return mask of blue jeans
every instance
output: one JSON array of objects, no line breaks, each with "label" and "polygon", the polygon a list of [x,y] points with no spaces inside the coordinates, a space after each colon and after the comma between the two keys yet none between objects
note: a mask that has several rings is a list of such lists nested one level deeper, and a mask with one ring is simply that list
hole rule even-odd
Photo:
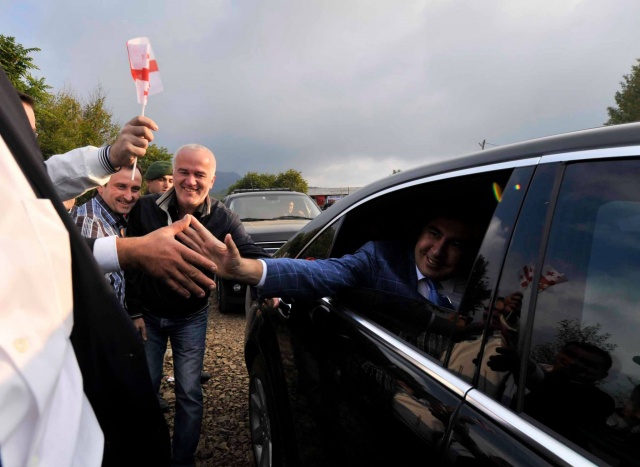
[{"label": "blue jeans", "polygon": [[172,447],[172,466],[193,466],[200,435],[203,412],[203,402],[200,378],[203,367],[204,352],[206,343],[207,309],[184,318],[161,318],[148,313],[144,314],[147,337],[145,348],[147,360],[155,392],[159,391],[163,370],[164,355],[167,347],[167,340],[170,339],[173,354],[176,402]]}]

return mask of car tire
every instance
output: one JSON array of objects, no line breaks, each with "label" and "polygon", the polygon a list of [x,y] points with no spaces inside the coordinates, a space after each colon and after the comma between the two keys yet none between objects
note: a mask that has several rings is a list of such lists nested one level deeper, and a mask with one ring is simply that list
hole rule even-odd
[{"label": "car tire", "polygon": [[257,355],[252,364],[249,374],[249,416],[252,448],[256,467],[266,467],[287,465],[284,454],[284,447],[281,434],[281,428],[272,387],[267,371],[265,361],[261,355]]},{"label": "car tire", "polygon": [[225,285],[219,278],[216,282],[217,297],[218,305],[218,309],[221,314],[229,314],[231,310],[230,307],[229,302],[227,298],[227,293]]}]

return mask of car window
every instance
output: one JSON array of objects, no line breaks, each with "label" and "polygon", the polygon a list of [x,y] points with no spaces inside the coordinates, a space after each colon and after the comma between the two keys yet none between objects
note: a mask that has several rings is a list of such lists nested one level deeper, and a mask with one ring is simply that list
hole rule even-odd
[{"label": "car window", "polygon": [[305,195],[292,193],[283,194],[274,192],[275,193],[255,194],[251,194],[239,196],[232,198],[228,201],[228,207],[232,210],[237,213],[241,220],[262,220],[285,219],[312,219],[318,216],[321,211],[313,200],[309,197]]},{"label": "car window", "polygon": [[[358,300],[349,300],[347,308],[359,313],[398,336],[429,357],[442,362],[452,339],[460,341],[462,337],[457,332],[459,323],[457,309],[463,296],[480,243],[490,225],[490,221],[507,186],[518,192],[508,182],[512,173],[511,169],[470,175],[417,185],[374,198],[347,213],[333,243],[330,256],[337,257],[352,253],[369,241],[398,252],[395,260],[389,263],[389,267],[408,272],[407,281],[413,273],[413,279],[417,282],[415,266],[414,248],[424,222],[432,210],[459,209],[462,205],[469,216],[475,233],[474,241],[470,242],[457,276],[443,283],[443,293],[451,300],[451,306],[427,307],[419,293],[417,283],[414,288],[406,285],[381,288],[375,293],[360,296]],[[421,300],[419,306],[407,299]],[[398,295],[404,295],[405,300],[400,300]]]},{"label": "car window", "polygon": [[[497,209],[495,218],[492,222],[492,234],[488,235],[478,258],[500,258],[504,249],[508,248],[503,268],[492,259],[487,267],[479,260],[475,266],[481,270],[474,275],[484,277],[484,283],[489,290],[482,303],[482,317],[476,316],[474,322],[479,322],[483,333],[481,340],[478,335],[471,343],[460,343],[461,347],[475,347],[475,351],[457,370],[458,374],[469,382],[473,382],[479,390],[509,407],[515,394],[513,373],[518,361],[517,352],[522,352],[524,328],[531,296],[530,289],[526,289],[522,278],[530,275],[529,268],[537,260],[552,188],[559,168],[559,164],[547,164],[536,168],[535,175],[527,190],[517,190],[526,198],[520,211],[518,225],[514,228],[512,220],[505,223],[503,213],[508,204],[513,206],[509,209],[514,216],[514,203],[504,203]],[[498,361],[510,357],[507,363]],[[483,348],[478,347],[480,342],[484,344]],[[481,360],[481,365],[475,365]]]},{"label": "car window", "polygon": [[[459,322],[459,339],[453,342],[446,360],[447,367],[458,376],[471,383],[479,376],[480,380],[478,387],[494,398],[501,389],[502,375],[488,369],[485,362],[478,367],[477,363],[482,357],[482,344],[486,354],[493,352],[505,336],[515,337],[504,330],[504,336],[500,332],[505,327],[500,325],[498,314],[488,312],[492,309],[489,305],[493,299],[503,305],[507,292],[495,294],[502,267],[503,259],[511,241],[514,230],[514,224],[523,202],[534,168],[526,167],[515,170],[505,185],[498,205],[488,228],[465,290],[459,311],[462,316]],[[533,199],[531,192],[541,193],[529,204],[546,207],[544,201],[548,195],[548,184],[539,182],[529,190],[528,201]],[[525,232],[528,236],[540,231],[542,227],[540,223],[528,222]],[[507,322],[517,327],[517,315],[508,315]],[[549,172],[549,168],[545,166],[538,170]],[[552,178],[537,176],[538,180]],[[525,250],[530,243],[526,241]],[[544,200],[537,200],[541,195]],[[532,241],[533,246],[539,244]],[[537,254],[537,248],[532,254]]]},{"label": "car window", "polygon": [[640,347],[640,314],[637,307],[640,302],[640,222],[640,160],[619,160],[577,163],[566,167],[553,218],[545,255],[540,267],[533,261],[522,277],[524,288],[535,295],[535,316],[526,375],[520,377],[521,388],[515,406],[533,419],[591,453],[615,465],[639,465],[640,453]]},{"label": "car window", "polygon": [[310,244],[298,257],[304,259],[312,260],[317,259],[328,259],[335,236],[341,222],[340,221],[331,225]]}]

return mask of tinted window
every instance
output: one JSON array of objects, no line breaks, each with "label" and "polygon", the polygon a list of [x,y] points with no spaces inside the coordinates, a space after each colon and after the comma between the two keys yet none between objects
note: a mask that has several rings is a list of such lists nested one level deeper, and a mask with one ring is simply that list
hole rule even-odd
[{"label": "tinted window", "polygon": [[[393,258],[387,258],[386,271],[393,270],[393,279],[402,277],[402,286],[394,285],[383,291],[389,295],[385,297],[379,293],[362,296],[348,303],[348,308],[361,313],[409,343],[428,356],[442,361],[452,339],[459,341],[457,309],[468,282],[473,261],[496,208],[505,190],[519,191],[508,183],[512,170],[505,170],[470,175],[427,183],[396,191],[373,199],[347,213],[332,248],[331,257],[337,257],[354,252],[369,240],[386,244],[375,251],[393,251]],[[467,242],[463,258],[460,262],[455,277],[442,282],[442,291],[451,301],[452,307],[442,306],[438,309],[426,303],[419,292],[417,283],[410,287],[410,281],[417,282],[414,251],[417,239],[423,232],[422,227],[434,212],[445,215],[449,213],[465,217],[471,227],[473,241]],[[479,307],[479,297],[469,295],[468,301]]]},{"label": "tinted window", "polygon": [[[512,306],[510,301],[518,299],[517,295],[508,295],[518,290],[495,292],[505,253],[511,241],[515,221],[522,205],[534,167],[516,169],[506,184],[500,187],[500,202],[491,221],[470,277],[459,311],[463,317],[459,321],[461,339],[453,343],[447,362],[448,367],[460,377],[470,382],[479,377],[478,387],[493,397],[497,395],[503,383],[503,375],[490,370],[485,363],[478,368],[483,342],[485,355],[493,353],[498,346],[505,345],[505,339],[517,339],[517,332],[509,331],[518,327],[519,312],[504,315],[502,324],[498,313],[489,313],[492,309],[489,305],[493,299],[497,302],[493,309]],[[546,201],[548,194],[548,184],[538,182],[530,191],[536,193],[534,202],[528,201],[530,205],[546,207]],[[541,234],[542,222],[533,223],[526,222],[527,228],[522,231],[528,236]],[[536,254],[537,241],[526,240],[524,246],[529,254]],[[506,277],[517,276],[517,270],[512,273],[506,273]],[[529,192],[528,200],[534,197]]]},{"label": "tinted window", "polygon": [[640,465],[640,313],[638,309],[640,298],[640,162],[635,160],[580,163],[567,166],[553,217],[547,249],[540,267],[526,261],[527,271],[522,277],[524,289],[535,295],[535,315],[526,385],[518,405],[527,414],[584,449],[616,465]]}]

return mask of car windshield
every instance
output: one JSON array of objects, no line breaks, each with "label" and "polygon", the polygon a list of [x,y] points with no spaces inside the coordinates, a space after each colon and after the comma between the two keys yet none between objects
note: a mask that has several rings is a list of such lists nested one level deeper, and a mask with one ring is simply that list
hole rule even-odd
[{"label": "car windshield", "polygon": [[238,197],[230,201],[229,208],[238,214],[242,221],[253,221],[283,219],[312,219],[319,215],[321,211],[313,200],[309,197],[304,195],[273,193],[267,194],[254,194]]}]

